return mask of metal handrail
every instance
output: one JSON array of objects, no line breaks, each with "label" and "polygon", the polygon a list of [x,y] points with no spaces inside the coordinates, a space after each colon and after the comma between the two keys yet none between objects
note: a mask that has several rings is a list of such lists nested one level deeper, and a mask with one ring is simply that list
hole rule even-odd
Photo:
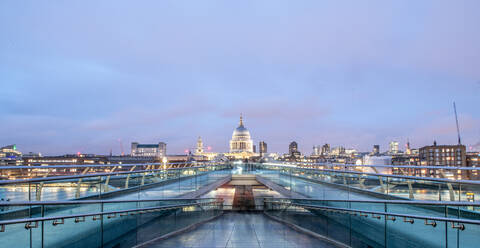
[{"label": "metal handrail", "polygon": [[59,180],[75,179],[82,178],[86,178],[103,176],[116,175],[123,175],[140,173],[153,172],[175,171],[176,170],[186,170],[204,168],[207,166],[196,166],[198,167],[178,168],[157,169],[130,171],[111,172],[105,173],[85,174],[81,175],[61,176],[46,177],[36,178],[25,179],[5,180],[0,180],[0,185],[16,184],[36,182],[54,181]]},{"label": "metal handrail", "polygon": [[[431,220],[443,221],[457,223],[473,224],[480,225],[480,221],[475,220],[461,219],[456,218],[438,217],[432,216],[414,215],[402,214],[386,212],[373,211],[365,210],[358,210],[346,208],[319,206],[305,204],[289,203],[291,205],[300,207],[308,209],[333,210],[338,211],[349,212],[363,214],[374,214],[386,216],[390,216],[410,218],[416,219]],[[281,202],[269,201],[270,203],[279,204],[288,204],[285,202]]]},{"label": "metal handrail", "polygon": [[[343,202],[366,203],[371,203],[388,204],[392,204],[415,205],[419,205],[452,206],[469,206],[480,207],[480,203],[476,202],[476,203],[472,202],[446,201],[427,201],[417,200],[413,201],[409,200],[348,200],[326,199],[328,200],[309,198],[275,198],[281,200],[290,200],[307,201],[311,201],[334,202]],[[264,201],[266,202],[278,202],[274,200],[271,201]]]},{"label": "metal handrail", "polygon": [[86,204],[109,203],[119,203],[140,202],[144,202],[167,201],[186,201],[190,200],[194,201],[209,200],[216,200],[219,198],[163,198],[157,199],[145,199],[133,200],[135,199],[129,200],[83,200],[61,201],[29,201],[7,202],[0,202],[0,206],[30,206],[53,205],[74,205]]},{"label": "metal handrail", "polygon": [[211,205],[211,204],[218,205],[223,204],[223,201],[213,201],[215,202],[200,203],[182,204],[162,206],[155,207],[141,208],[123,210],[103,212],[98,212],[85,214],[71,215],[56,216],[44,217],[29,218],[21,219],[10,220],[0,221],[0,225],[6,225],[22,223],[27,223],[43,221],[54,220],[74,218],[94,216],[99,216],[117,214],[135,212],[153,210],[162,210],[175,209],[192,206]]},{"label": "metal handrail", "polygon": [[[366,172],[350,171],[332,170],[328,169],[308,168],[302,167],[288,167],[293,169],[302,170],[307,170],[316,171],[329,172],[347,174],[366,175],[373,176],[377,176],[393,178],[409,179],[416,180],[421,180],[432,181],[448,183],[459,183],[463,184],[480,185],[480,181],[466,180],[454,180],[438,178],[425,177],[409,176],[398,175],[386,174],[370,173]],[[277,165],[270,165],[273,166],[285,166],[283,165],[279,164]]]}]

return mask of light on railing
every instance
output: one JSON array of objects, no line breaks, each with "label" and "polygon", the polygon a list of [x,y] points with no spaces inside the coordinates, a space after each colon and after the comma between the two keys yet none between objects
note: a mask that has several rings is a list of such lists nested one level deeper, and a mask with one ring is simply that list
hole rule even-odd
[{"label": "light on railing", "polygon": [[386,216],[386,220],[389,220],[396,221],[396,217],[392,216]]},{"label": "light on railing", "polygon": [[457,225],[456,226],[454,222],[453,221],[451,227],[455,229],[458,229],[462,231],[466,229],[465,228],[464,224],[461,224],[461,223]]},{"label": "light on railing", "polygon": [[29,222],[25,224],[25,229],[39,228],[38,227],[38,222],[33,222],[36,224],[34,225],[33,226],[31,222]]},{"label": "light on railing", "polygon": [[54,226],[62,224],[64,224],[64,219],[63,218],[59,220],[54,220],[52,224]]},{"label": "light on railing", "polygon": [[76,217],[74,221],[75,223],[84,222],[85,222],[85,216],[81,217]]},{"label": "light on railing", "polygon": [[381,219],[381,216],[379,215],[372,214],[372,218]]},{"label": "light on railing", "polygon": [[426,218],[424,224],[427,225],[431,225],[432,227],[436,227],[437,225],[436,221],[434,220],[431,222],[429,222]]},{"label": "light on railing", "polygon": [[407,217],[403,217],[403,222],[408,222],[412,224],[414,223],[414,219],[407,219]]}]

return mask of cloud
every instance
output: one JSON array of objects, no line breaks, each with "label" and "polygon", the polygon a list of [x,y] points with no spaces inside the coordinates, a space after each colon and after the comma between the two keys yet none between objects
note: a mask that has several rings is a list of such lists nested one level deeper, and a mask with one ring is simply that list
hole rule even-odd
[{"label": "cloud", "polygon": [[434,138],[445,143],[455,142],[455,132],[451,116],[443,112],[455,99],[461,108],[462,136],[467,144],[478,141],[479,92],[480,42],[478,2],[471,2],[459,4],[448,1],[417,1],[395,2],[375,1],[367,5],[356,1],[336,2],[303,1],[293,4],[287,1],[245,1],[225,4],[214,1],[187,4],[177,1],[147,1],[141,5],[115,1],[84,1],[76,3],[23,3],[10,1],[0,3],[0,30],[5,38],[0,40],[0,119],[1,143],[15,143],[27,150],[55,153],[75,152],[81,149],[94,153],[102,153],[118,146],[117,140],[148,142],[168,141],[170,151],[176,153],[194,145],[199,134],[218,151],[227,151],[230,136],[237,123],[239,113],[243,113],[255,140],[266,140],[272,150],[285,150],[290,140],[297,140],[304,149],[326,142],[369,150],[372,144],[386,144],[390,139],[410,140],[418,146],[431,143]]}]

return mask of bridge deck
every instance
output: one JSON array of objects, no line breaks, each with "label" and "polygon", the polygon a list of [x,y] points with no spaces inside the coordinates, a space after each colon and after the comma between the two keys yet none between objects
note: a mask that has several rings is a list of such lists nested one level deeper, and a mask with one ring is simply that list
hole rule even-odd
[{"label": "bridge deck", "polygon": [[299,232],[287,226],[272,220],[261,213],[241,212],[229,212],[216,219],[201,225],[197,228],[193,230],[164,240],[160,240],[142,247],[162,248],[171,247],[193,247],[197,248],[202,247],[243,247],[247,248],[264,247],[272,247],[276,248],[289,247],[336,247],[324,241]]}]

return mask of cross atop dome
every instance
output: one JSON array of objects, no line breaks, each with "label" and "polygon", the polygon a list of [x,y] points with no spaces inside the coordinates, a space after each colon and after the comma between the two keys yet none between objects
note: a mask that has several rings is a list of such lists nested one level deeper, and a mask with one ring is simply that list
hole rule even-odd
[{"label": "cross atop dome", "polygon": [[242,113],[240,113],[240,117],[239,126],[241,127],[245,126],[243,124],[243,120]]}]

